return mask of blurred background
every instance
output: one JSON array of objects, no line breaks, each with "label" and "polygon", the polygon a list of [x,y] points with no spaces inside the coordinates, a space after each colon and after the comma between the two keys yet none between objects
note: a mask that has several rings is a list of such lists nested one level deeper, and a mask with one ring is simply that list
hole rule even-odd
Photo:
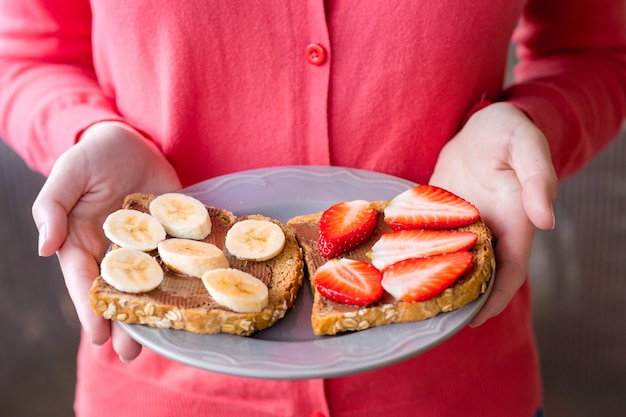
[{"label": "blurred background", "polygon": [[76,367],[75,362],[80,328],[63,280],[56,257],[40,258],[37,254],[37,234],[31,215],[31,206],[44,181],[43,177],[30,171],[18,156],[0,140],[0,416],[13,417],[41,416],[60,417],[72,416],[73,389]]},{"label": "blurred background", "polygon": [[534,298],[534,319],[542,362],[545,386],[547,417],[626,416],[626,129],[622,129],[621,135],[580,173],[562,182],[555,207],[557,226],[553,232],[539,232],[535,239],[530,272]]},{"label": "blurred background", "polygon": [[[556,231],[537,233],[531,268],[535,305],[535,320],[544,376],[546,417],[586,417],[591,416],[620,417],[626,415],[626,237],[626,130],[582,172],[563,182],[555,208],[557,217]],[[43,182],[43,177],[30,171],[12,151],[0,141],[0,337],[0,417],[71,417],[75,374],[75,359],[79,335],[79,326],[55,258],[44,259],[37,256],[37,236],[29,209]]]}]

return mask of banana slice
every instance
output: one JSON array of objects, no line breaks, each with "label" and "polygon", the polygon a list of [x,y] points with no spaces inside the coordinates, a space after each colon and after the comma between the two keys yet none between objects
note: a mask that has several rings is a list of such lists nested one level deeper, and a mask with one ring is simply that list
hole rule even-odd
[{"label": "banana slice", "polygon": [[166,193],[157,197],[150,203],[149,208],[150,213],[162,224],[168,234],[174,237],[201,240],[205,238],[211,231],[212,226],[209,214],[203,203],[193,197],[178,193]]},{"label": "banana slice", "polygon": [[166,238],[166,234],[165,230],[158,220],[148,214],[136,210],[126,209],[120,209],[110,214],[106,219],[103,225],[104,232],[107,238],[121,247],[143,251],[150,251],[156,249],[158,242]]},{"label": "banana slice", "polygon": [[160,285],[164,277],[163,270],[155,259],[150,255],[144,252],[132,249],[121,248],[110,251],[101,262],[101,275],[104,280],[119,291],[131,293],[138,293],[150,291],[154,289]]},{"label": "banana slice", "polygon": [[204,273],[201,278],[210,295],[217,303],[234,311],[240,313],[259,312],[268,305],[268,288],[263,282],[252,275],[237,269],[228,268],[224,269],[215,269]]},{"label": "banana slice", "polygon": [[228,268],[229,264],[222,250],[216,246],[207,242],[188,239],[173,238],[161,241],[158,245],[158,251],[161,259],[167,267],[173,271],[178,273],[200,278],[207,271],[218,268]]},{"label": "banana slice", "polygon": [[243,260],[264,261],[272,258],[279,254],[284,248],[286,240],[285,235],[280,226],[268,220],[247,219],[236,223],[230,228],[226,235],[225,244],[228,251],[234,256]]}]

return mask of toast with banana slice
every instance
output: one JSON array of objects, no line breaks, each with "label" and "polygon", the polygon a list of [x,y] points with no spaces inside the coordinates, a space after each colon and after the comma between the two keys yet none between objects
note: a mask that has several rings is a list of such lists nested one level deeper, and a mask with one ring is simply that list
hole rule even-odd
[{"label": "toast with banana slice", "polygon": [[495,268],[495,261],[491,233],[474,206],[457,196],[440,188],[429,186],[416,186],[387,201],[368,202],[359,200],[335,204],[323,212],[294,217],[286,223],[294,229],[304,253],[305,264],[314,298],[311,319],[313,330],[316,335],[331,335],[348,331],[356,331],[397,322],[410,322],[422,320],[457,309],[473,301],[486,290]]},{"label": "toast with banana slice", "polygon": [[89,301],[95,313],[106,318],[128,323],[137,323],[165,329],[179,329],[202,334],[226,333],[245,336],[274,325],[292,307],[303,280],[303,257],[293,229],[275,220],[259,215],[237,217],[229,211],[204,205],[191,197],[175,193],[158,196],[138,193],[126,196],[122,208],[108,217],[103,226],[106,235],[112,242],[112,247],[101,263],[101,275],[94,280],[89,295]]}]

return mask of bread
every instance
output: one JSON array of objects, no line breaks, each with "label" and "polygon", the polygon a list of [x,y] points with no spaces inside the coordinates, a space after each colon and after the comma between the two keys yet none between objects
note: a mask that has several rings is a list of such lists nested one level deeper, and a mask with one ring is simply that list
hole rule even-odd
[{"label": "bread", "polygon": [[[406,302],[397,300],[387,293],[378,301],[365,307],[343,304],[329,300],[316,291],[313,279],[316,269],[328,261],[318,253],[318,243],[319,223],[322,212],[292,218],[287,224],[295,230],[299,244],[304,249],[304,257],[314,299],[311,320],[315,335],[333,335],[341,332],[361,330],[371,327],[385,325],[396,322],[410,322],[428,319],[440,313],[447,312],[457,309],[475,300],[480,294],[485,292],[495,266],[494,252],[491,243],[492,235],[481,218],[472,224],[458,229],[474,231],[478,236],[477,242],[471,250],[475,258],[471,272],[462,277],[438,296],[422,302]],[[391,228],[385,223],[383,212],[388,202],[375,202],[378,215],[376,230],[370,240],[353,250],[342,255],[348,258],[369,261],[366,254],[383,233],[390,232]]]},{"label": "bread", "polygon": [[[159,287],[149,292],[136,294],[121,292],[110,285],[101,277],[96,278],[89,293],[89,301],[95,313],[109,319],[117,320],[126,323],[138,323],[165,329],[183,329],[190,332],[205,334],[225,333],[246,336],[274,325],[292,307],[303,280],[303,270],[302,251],[298,244],[293,230],[277,221],[260,215],[253,215],[237,218],[231,213],[222,209],[207,206],[212,223],[212,231],[204,240],[223,249],[231,267],[247,272],[262,280],[269,287],[268,306],[258,313],[238,313],[221,306],[213,300],[200,279],[175,274],[160,262],[165,274],[164,280]],[[236,222],[247,218],[269,220],[279,225],[285,233],[286,241],[285,246],[281,253],[270,260],[258,262],[240,260],[229,254],[225,247],[225,235],[229,228]],[[155,195],[137,193],[127,196],[122,207],[146,212]],[[150,254],[158,259],[158,252],[155,250]]]}]

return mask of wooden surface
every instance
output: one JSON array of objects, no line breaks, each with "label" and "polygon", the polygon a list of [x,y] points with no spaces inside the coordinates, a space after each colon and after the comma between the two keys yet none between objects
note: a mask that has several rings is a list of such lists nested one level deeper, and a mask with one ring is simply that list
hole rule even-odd
[{"label": "wooden surface", "polygon": [[[534,290],[536,324],[545,382],[547,417],[623,416],[626,409],[626,239],[626,133],[581,173],[563,183],[557,204],[557,227],[554,232],[537,234],[531,273]],[[79,328],[55,258],[43,259],[36,255],[36,231],[30,215],[30,207],[44,179],[32,172],[0,141],[0,224],[0,401],[0,416],[25,417],[71,417],[75,374],[75,360]]]}]

